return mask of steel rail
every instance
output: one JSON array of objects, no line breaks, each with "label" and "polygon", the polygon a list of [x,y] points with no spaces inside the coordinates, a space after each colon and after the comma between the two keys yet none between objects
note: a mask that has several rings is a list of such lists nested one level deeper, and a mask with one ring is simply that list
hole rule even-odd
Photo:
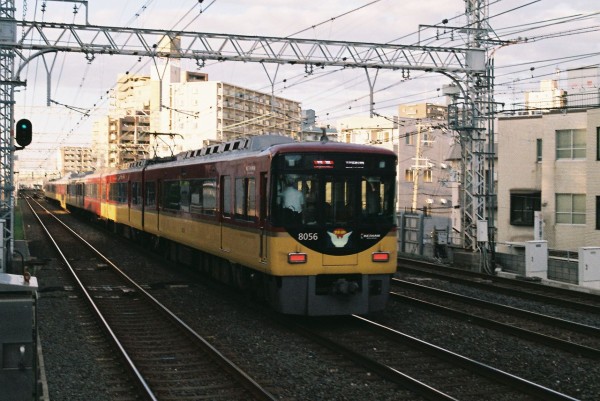
[{"label": "steel rail", "polygon": [[[27,198],[27,203],[35,217],[53,245],[70,272],[92,309],[94,313],[101,323],[103,328],[107,333],[112,341],[118,349],[127,367],[132,374],[141,391],[146,400],[159,401],[156,397],[120,341],[115,334],[85,287],[80,280],[72,266],[48,229],[32,206]],[[36,202],[42,209],[54,217],[51,213],[37,202]]]},{"label": "steel rail", "polygon": [[401,294],[390,292],[391,297],[399,302],[413,305],[428,309],[441,314],[473,323],[475,323],[487,328],[493,329],[543,344],[548,345],[594,359],[600,359],[600,350],[598,349],[575,343],[525,329],[478,316],[444,306],[421,300]]},{"label": "steel rail", "polygon": [[[37,202],[35,202],[74,236],[83,243],[125,280],[140,294],[147,298],[156,307],[166,315],[172,321],[185,330],[186,334],[190,336],[200,344],[204,350],[214,357],[213,359],[222,367],[239,380],[243,387],[255,397],[260,400],[271,401],[276,401],[277,399],[223,354],[192,329],[189,325],[182,320],[145,290],[94,247],[86,240],[74,231],[63,222]],[[93,305],[99,316],[102,316],[100,312],[78,278],[76,278],[77,282],[85,292],[88,299]],[[105,319],[101,317],[102,322],[109,326]],[[124,354],[127,354],[123,347],[119,346]],[[75,271],[69,266],[72,273],[76,277]],[[58,249],[56,243],[52,238],[52,241]],[[108,328],[112,336],[114,335],[108,326]],[[131,361],[128,355],[126,360]],[[142,376],[136,368],[138,375]]]},{"label": "steel rail", "polygon": [[[446,272],[440,270],[440,266],[419,261],[413,261],[403,260],[404,262],[412,264],[414,266],[399,265],[398,272],[413,272],[461,284],[466,284],[471,286],[501,293],[569,308],[580,311],[590,312],[600,314],[600,296],[593,294],[550,286],[546,286],[536,283],[501,277],[487,275],[461,270],[454,268],[443,268]],[[589,303],[571,300],[575,298],[583,299]],[[500,285],[506,285],[519,288],[508,288]],[[481,279],[485,282],[475,280]],[[438,271],[430,270],[434,268]],[[554,295],[547,295],[550,293]]]},{"label": "steel rail", "polygon": [[375,330],[393,340],[401,342],[420,349],[426,352],[441,358],[455,365],[461,366],[466,369],[475,373],[486,377],[494,381],[503,383],[511,387],[537,398],[546,401],[577,401],[577,399],[553,390],[482,363],[455,353],[400,332],[360,316],[354,315],[355,320],[370,329]]}]

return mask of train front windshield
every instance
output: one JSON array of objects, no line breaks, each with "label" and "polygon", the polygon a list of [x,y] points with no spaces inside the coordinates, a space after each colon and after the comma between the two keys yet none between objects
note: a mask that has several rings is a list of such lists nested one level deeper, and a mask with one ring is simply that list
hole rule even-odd
[{"label": "train front windshield", "polygon": [[365,249],[382,238],[394,225],[395,169],[395,157],[369,154],[354,155],[338,154],[323,156],[312,154],[285,154],[278,157],[274,162],[275,171],[272,182],[272,200],[271,217],[274,225],[283,227],[298,240],[310,248],[332,254],[348,254]]}]

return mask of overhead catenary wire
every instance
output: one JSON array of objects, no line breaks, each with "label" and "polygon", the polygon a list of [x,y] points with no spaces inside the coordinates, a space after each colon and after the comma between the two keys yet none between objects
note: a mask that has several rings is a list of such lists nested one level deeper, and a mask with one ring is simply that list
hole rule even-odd
[{"label": "overhead catenary wire", "polygon": [[[332,75],[319,74],[313,73],[313,76],[305,76],[305,74],[300,74],[296,82],[292,82],[292,79],[287,78],[287,82],[280,82],[279,85],[280,85],[278,93],[287,93],[288,90],[297,87],[301,87],[303,81],[306,82],[312,82],[317,79],[322,78],[323,80]],[[348,104],[344,105],[339,103],[337,107],[330,106],[327,111],[331,114],[332,118],[336,118],[336,114],[348,114]],[[330,92],[326,89],[322,91],[322,95],[311,93],[310,95],[315,102],[319,101],[333,91],[343,93],[342,87],[337,82],[336,85]],[[343,83],[345,85],[357,87],[357,78],[355,77],[350,79],[349,83]],[[385,103],[390,102],[389,97],[383,100],[378,98],[377,102],[377,106],[383,106]],[[360,100],[356,102],[357,97],[352,97],[352,99],[345,102],[354,104],[361,103]],[[432,95],[432,99],[440,98],[435,91],[429,91]],[[504,35],[504,31],[497,29],[495,31]],[[329,22],[333,22],[330,20],[322,21],[323,25]],[[415,81],[416,77],[411,77],[411,81]],[[493,3],[501,4],[501,0]],[[352,106],[354,110],[359,106]],[[458,17],[462,17],[465,14],[462,14]],[[390,96],[393,100],[396,97]],[[340,23],[336,19],[335,23]],[[380,94],[385,91],[379,91]],[[502,66],[497,65],[497,68]],[[311,27],[306,29],[313,29]]]}]

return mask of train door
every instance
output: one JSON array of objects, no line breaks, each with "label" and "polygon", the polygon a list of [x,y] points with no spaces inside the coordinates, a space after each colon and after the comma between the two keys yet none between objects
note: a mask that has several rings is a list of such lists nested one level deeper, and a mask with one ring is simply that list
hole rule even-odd
[{"label": "train door", "polygon": [[259,243],[260,243],[259,255],[261,263],[266,263],[268,254],[266,230],[267,208],[268,201],[267,192],[268,185],[267,174],[266,172],[261,172],[259,180],[259,202],[260,206],[259,211],[259,219],[260,239]]}]

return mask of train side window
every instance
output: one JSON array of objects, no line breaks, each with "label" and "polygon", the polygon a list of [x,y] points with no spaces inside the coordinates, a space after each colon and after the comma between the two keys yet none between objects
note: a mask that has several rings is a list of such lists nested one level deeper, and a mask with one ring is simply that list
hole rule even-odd
[{"label": "train side window", "polygon": [[143,200],[142,197],[142,187],[141,182],[132,182],[131,187],[131,204],[134,205],[141,205]]},{"label": "train side window", "polygon": [[247,196],[246,194],[247,202],[247,215],[249,220],[255,221],[257,217],[256,193],[256,181],[254,177],[249,177],[251,178],[247,178]]},{"label": "train side window", "polygon": [[257,213],[256,208],[256,195],[255,178],[251,177],[247,177],[243,178],[235,178],[235,217],[239,219],[254,221],[256,218]]},{"label": "train side window", "polygon": [[163,185],[162,206],[166,209],[179,210],[180,208],[181,196],[180,181],[165,181]]},{"label": "train side window", "polygon": [[117,194],[116,183],[110,183],[108,189],[108,200],[112,201],[116,201]]},{"label": "train side window", "polygon": [[202,206],[203,202],[202,195],[202,180],[192,180],[189,185],[190,189],[190,212],[195,213],[202,213]]},{"label": "train side window", "polygon": [[235,212],[235,217],[238,219],[245,219],[246,215],[246,210],[245,187],[245,178],[236,178],[235,181],[235,198],[234,196],[235,202],[234,206]]},{"label": "train side window", "polygon": [[184,211],[189,212],[190,210],[190,182],[188,181],[181,181],[180,184],[180,209]]},{"label": "train side window", "polygon": [[156,204],[156,183],[154,182],[146,182],[145,202],[146,206],[155,206]]},{"label": "train side window", "polygon": [[127,203],[128,201],[128,187],[127,183],[119,183],[117,188],[118,190],[118,197],[117,201],[121,203]]},{"label": "train side window", "polygon": [[216,215],[217,195],[217,187],[215,179],[210,179],[208,180],[204,180],[202,184],[202,209],[204,214],[211,215]]},{"label": "train side window", "polygon": [[214,215],[216,211],[216,179],[207,179],[205,180],[193,180],[189,182],[190,200],[190,211],[193,213],[208,215]]},{"label": "train side window", "polygon": [[231,176],[221,176],[222,208],[222,212],[223,216],[230,217],[232,216],[232,199],[231,180]]}]

